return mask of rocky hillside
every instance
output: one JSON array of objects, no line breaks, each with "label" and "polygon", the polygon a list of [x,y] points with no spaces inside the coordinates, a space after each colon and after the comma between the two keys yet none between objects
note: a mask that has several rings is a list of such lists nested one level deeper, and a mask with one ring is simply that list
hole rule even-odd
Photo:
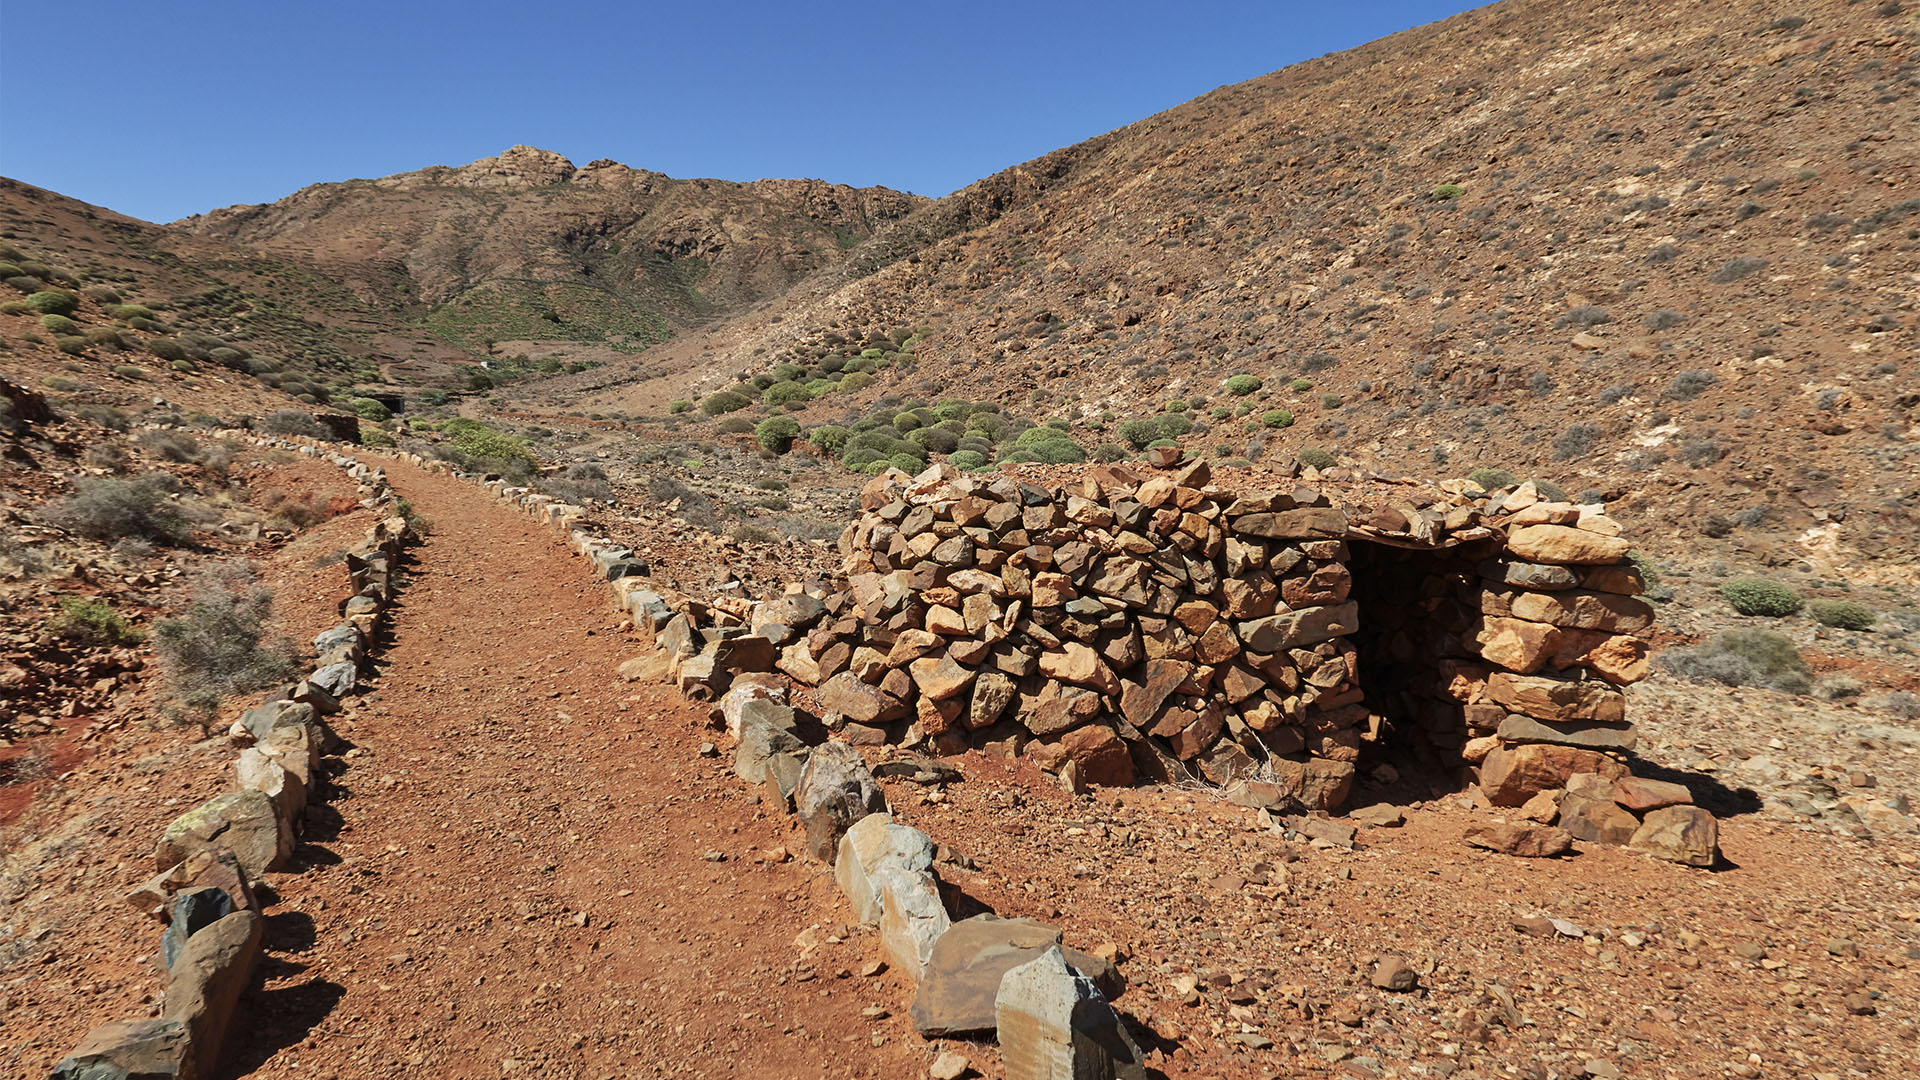
[{"label": "rocky hillside", "polygon": [[[1917,523],[1914,275],[1920,272],[1919,15],[1901,5],[1814,0],[1784,7],[1615,1],[1502,3],[1260,77],[1001,173],[908,215],[765,311],[653,353],[626,394],[609,368],[580,383],[594,407],[646,407],[665,368],[683,373],[673,396],[699,397],[784,362],[819,369],[900,327],[938,328],[861,392],[816,399],[799,420],[835,423],[899,398],[990,400],[1066,420],[1086,450],[1113,442],[1118,423],[1185,399],[1201,422],[1180,440],[1192,451],[1250,457],[1313,446],[1364,466],[1431,476],[1494,467],[1603,495],[1616,511],[1745,563],[1910,558]],[[1263,381],[1249,398],[1222,394],[1224,380],[1244,373]]]},{"label": "rocky hillside", "polygon": [[882,188],[857,189],[813,180],[687,181],[601,159],[579,168],[559,154],[517,145],[500,155],[459,167],[438,166],[379,179],[313,185],[270,205],[232,207],[185,219],[171,228],[302,261],[346,284],[362,303],[418,321],[443,341],[467,348],[570,346],[569,355],[636,352],[682,328],[738,313],[839,260],[878,227],[909,214],[926,200]]}]

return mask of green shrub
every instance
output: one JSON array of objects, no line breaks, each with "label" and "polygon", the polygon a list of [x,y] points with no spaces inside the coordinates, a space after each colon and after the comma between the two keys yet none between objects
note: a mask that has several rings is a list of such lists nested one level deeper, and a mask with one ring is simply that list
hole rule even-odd
[{"label": "green shrub", "polygon": [[1016,438],[1010,450],[1000,459],[1006,462],[1031,462],[1055,464],[1084,462],[1087,458],[1086,449],[1066,432],[1047,426],[1028,428]]},{"label": "green shrub", "polygon": [[524,440],[474,420],[458,418],[446,422],[441,431],[450,436],[449,444],[457,457],[466,459],[465,463],[492,471],[509,472],[537,465],[537,460]]},{"label": "green shrub", "polygon": [[[133,365],[123,365],[113,365],[111,370],[114,375],[132,381],[144,381],[147,377],[147,371],[143,368]],[[81,340],[84,345],[84,339]]]},{"label": "green shrub", "polygon": [[705,398],[700,405],[701,411],[708,416],[717,416],[745,408],[753,402],[743,394],[730,390],[716,393]]},{"label": "green shrub", "polygon": [[1337,461],[1331,453],[1323,449],[1310,447],[1303,449],[1296,454],[1296,460],[1305,465],[1318,469],[1324,469],[1332,467]]},{"label": "green shrub", "polygon": [[143,305],[135,304],[116,304],[107,307],[107,314],[113,319],[130,322],[135,319],[153,319],[155,313]]},{"label": "green shrub", "polygon": [[386,448],[394,448],[397,444],[394,436],[381,428],[362,425],[360,432],[360,436],[363,443],[368,446]]},{"label": "green shrub", "polygon": [[965,471],[972,471],[981,469],[986,467],[988,462],[985,455],[976,451],[968,450],[962,450],[952,453],[948,460],[955,468]]},{"label": "green shrub", "polygon": [[167,361],[177,361],[187,359],[188,355],[186,348],[177,340],[165,337],[156,337],[147,342],[147,350],[157,357]]},{"label": "green shrub", "polygon": [[754,428],[755,438],[762,448],[773,454],[786,454],[794,440],[800,436],[802,430],[796,420],[786,416],[776,416],[763,421]]},{"label": "green shrub", "polygon": [[1092,452],[1093,460],[1105,463],[1118,462],[1127,456],[1126,450],[1118,444],[1108,442],[1099,444]]},{"label": "green shrub", "polygon": [[1168,412],[1159,417],[1158,422],[1162,436],[1168,438],[1176,438],[1191,432],[1194,426],[1192,422],[1184,413],[1176,412]]},{"label": "green shrub", "polygon": [[1793,614],[1802,608],[1804,601],[1799,593],[1786,585],[1764,578],[1749,577],[1733,579],[1723,584],[1720,589],[1721,594],[1738,613],[1747,616],[1782,617]]},{"label": "green shrub", "polygon": [[1135,449],[1143,449],[1156,439],[1162,437],[1162,430],[1157,420],[1131,420],[1118,425],[1117,434]]},{"label": "green shrub", "polygon": [[[78,356],[85,355],[88,345],[86,338],[82,336],[63,336],[56,338],[54,343],[57,350],[67,355]],[[140,376],[125,376],[128,377],[144,377],[144,371],[135,367],[135,371],[140,372]],[[116,367],[116,374],[120,373]]]},{"label": "green shrub", "polygon": [[729,415],[715,425],[716,432],[722,434],[742,434],[750,432],[754,429],[754,422],[748,417],[737,415]]},{"label": "green shrub", "polygon": [[105,601],[97,597],[64,597],[58,602],[59,612],[46,624],[45,631],[61,640],[80,645],[133,645],[144,639],[144,635],[135,629]]},{"label": "green shrub", "polygon": [[1560,486],[1550,481],[1536,479],[1533,482],[1539,495],[1543,500],[1555,502],[1568,502],[1568,493]]},{"label": "green shrub", "polygon": [[1516,474],[1504,469],[1480,468],[1468,474],[1467,479],[1489,492],[1518,486],[1520,481]]},{"label": "green shrub", "polygon": [[118,350],[126,347],[126,342],[118,331],[110,327],[103,327],[98,326],[87,328],[84,332],[83,337],[89,346],[100,347],[105,347]]},{"label": "green shrub", "polygon": [[1877,620],[1877,614],[1865,605],[1852,601],[1815,600],[1809,606],[1810,613],[1814,619],[1824,625],[1840,629],[1865,632],[1871,629]]},{"label": "green shrub", "polygon": [[1455,199],[1464,194],[1464,189],[1461,185],[1452,183],[1443,183],[1433,188],[1430,193],[1430,198],[1437,201],[1447,201]]},{"label": "green shrub", "polygon": [[781,406],[791,403],[804,403],[810,400],[813,395],[804,384],[792,381],[779,381],[771,384],[762,395],[762,402],[766,405]]},{"label": "green shrub", "polygon": [[80,298],[73,293],[65,290],[54,289],[36,291],[26,297],[25,302],[29,308],[42,314],[63,315],[71,315],[79,306]]},{"label": "green shrub", "polygon": [[10,261],[0,261],[0,280],[17,277],[24,276],[21,268],[16,264]]},{"label": "green shrub", "polygon": [[12,316],[31,314],[33,310],[23,301],[8,301],[0,304],[0,313]]},{"label": "green shrub", "polygon": [[188,585],[185,608],[177,616],[159,621],[154,628],[154,640],[170,697],[203,716],[211,716],[226,696],[256,691],[291,679],[299,672],[290,643],[270,639],[266,631],[272,620],[273,597],[244,564],[217,564],[196,575]]},{"label": "green shrub", "polygon": [[923,418],[914,411],[902,411],[891,418],[892,426],[902,433],[908,432],[924,426],[925,422]]},{"label": "green shrub", "polygon": [[124,412],[111,406],[97,403],[79,405],[73,410],[76,415],[110,430],[124,432],[130,427],[130,420]]},{"label": "green shrub", "polygon": [[1289,427],[1294,423],[1294,416],[1289,410],[1275,409],[1261,413],[1260,421],[1266,428],[1277,429]]},{"label": "green shrub", "polygon": [[838,384],[840,392],[851,393],[857,392],[870,385],[873,381],[872,375],[862,371],[855,371],[845,375]]},{"label": "green shrub", "polygon": [[157,474],[131,478],[109,477],[86,477],[76,482],[74,493],[46,504],[40,516],[51,524],[90,539],[108,542],[130,537],[171,544],[183,540],[190,531],[178,508],[168,501],[169,478]]},{"label": "green shrub", "polygon": [[823,425],[808,432],[807,441],[815,447],[830,455],[837,456],[843,452],[851,435],[847,428],[836,425]]},{"label": "green shrub", "polygon": [[914,430],[907,434],[908,441],[931,453],[950,454],[958,450],[959,435],[948,429],[943,427],[927,427]]},{"label": "green shrub", "polygon": [[683,414],[691,410],[693,406],[693,401],[686,399],[678,399],[669,403],[669,413],[675,415]]},{"label": "green shrub", "polygon": [[1807,665],[1788,638],[1775,632],[1749,628],[1739,628],[1724,632],[1696,649],[1665,652],[1660,657],[1661,665],[1676,676],[1694,682],[1716,682],[1731,686],[1756,686],[1799,694],[1807,693],[1811,687]]},{"label": "green shrub", "polygon": [[1245,396],[1253,393],[1262,387],[1262,380],[1252,374],[1238,374],[1225,380],[1224,387],[1228,392],[1236,396]]},{"label": "green shrub", "polygon": [[56,335],[64,335],[68,336],[80,334],[82,329],[78,323],[64,315],[48,314],[41,317],[40,322],[43,328]]},{"label": "green shrub", "polygon": [[1296,378],[1290,385],[1291,389],[1296,392],[1304,392],[1313,388],[1314,384],[1311,379],[1301,378]]},{"label": "green shrub", "polygon": [[359,418],[376,422],[384,422],[391,419],[392,414],[390,409],[377,399],[358,397],[352,399],[349,404],[351,409]]}]

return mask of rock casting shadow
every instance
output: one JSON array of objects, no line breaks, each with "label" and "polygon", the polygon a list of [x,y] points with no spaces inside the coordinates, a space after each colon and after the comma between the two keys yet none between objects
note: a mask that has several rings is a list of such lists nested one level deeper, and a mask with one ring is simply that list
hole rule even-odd
[{"label": "rock casting shadow", "polygon": [[344,986],[325,980],[313,981],[269,990],[256,987],[247,994],[237,1015],[258,1020],[235,1025],[221,1067],[215,1074],[223,1080],[231,1080],[257,1072],[277,1053],[298,1044],[328,1017],[346,993]]},{"label": "rock casting shadow", "polygon": [[1629,765],[1633,776],[1679,784],[1687,788],[1693,797],[1695,804],[1723,819],[1729,817],[1759,812],[1763,805],[1760,796],[1750,788],[1730,788],[1712,776],[1661,765],[1637,756],[1632,756]]}]

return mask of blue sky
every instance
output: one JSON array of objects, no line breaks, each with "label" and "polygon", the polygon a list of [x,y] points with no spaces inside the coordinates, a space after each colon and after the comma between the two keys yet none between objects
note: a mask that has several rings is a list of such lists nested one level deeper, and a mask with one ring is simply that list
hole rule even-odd
[{"label": "blue sky", "polygon": [[1158,112],[1215,88],[1468,9],[1460,0],[1365,0],[1348,3],[1009,3],[743,3],[723,4],[428,2],[231,3],[100,0],[80,6],[11,0],[0,23],[0,173],[148,220],[163,221],[233,203],[271,201],[311,183],[465,163],[521,142],[560,152],[580,164],[601,157],[682,177],[814,177],[938,196],[1006,167]]}]

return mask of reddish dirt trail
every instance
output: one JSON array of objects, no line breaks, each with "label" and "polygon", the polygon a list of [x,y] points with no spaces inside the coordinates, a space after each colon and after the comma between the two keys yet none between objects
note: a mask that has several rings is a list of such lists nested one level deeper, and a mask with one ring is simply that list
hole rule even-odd
[{"label": "reddish dirt trail", "polygon": [[[335,725],[353,748],[325,795],[324,813],[338,822],[308,830],[304,874],[281,880],[269,924],[263,985],[251,992],[227,1055],[228,1075],[324,1077],[909,1076],[924,1074],[930,1050],[862,1011],[906,997],[896,974],[854,975],[878,952],[873,938],[831,923],[847,916],[824,869],[760,854],[793,843],[790,824],[765,814],[698,749],[704,714],[657,689],[620,684],[614,667],[639,648],[557,534],[492,502],[470,485],[388,464],[394,484],[434,526],[405,581],[374,692]],[[818,947],[805,955],[794,939],[818,921]]]}]

